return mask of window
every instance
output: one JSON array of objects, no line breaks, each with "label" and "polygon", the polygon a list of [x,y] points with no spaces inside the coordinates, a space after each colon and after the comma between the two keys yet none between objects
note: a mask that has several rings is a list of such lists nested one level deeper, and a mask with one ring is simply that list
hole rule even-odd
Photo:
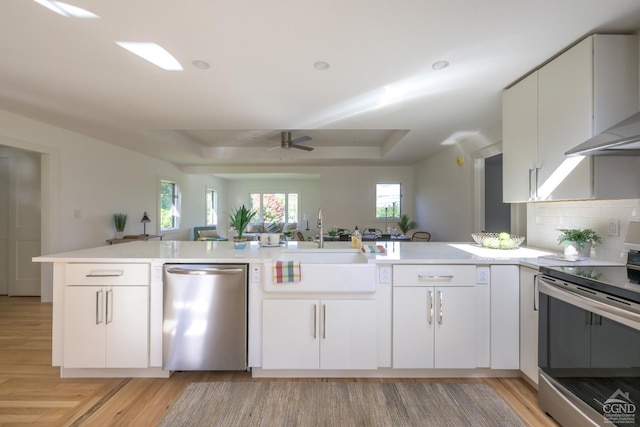
[{"label": "window", "polygon": [[298,193],[252,193],[250,196],[250,204],[249,208],[257,211],[261,222],[275,222],[294,223],[298,222],[299,201],[299,197]]},{"label": "window", "polygon": [[206,208],[205,217],[205,225],[217,225],[218,220],[217,211],[217,194],[214,189],[207,188],[205,198],[205,210]]},{"label": "window", "polygon": [[160,230],[166,230],[177,229],[179,226],[180,208],[179,189],[178,185],[174,182],[166,180],[161,180],[160,185]]},{"label": "window", "polygon": [[381,184],[376,184],[376,203],[375,207],[376,211],[376,219],[395,218],[400,218],[401,185],[398,183],[383,183]]}]

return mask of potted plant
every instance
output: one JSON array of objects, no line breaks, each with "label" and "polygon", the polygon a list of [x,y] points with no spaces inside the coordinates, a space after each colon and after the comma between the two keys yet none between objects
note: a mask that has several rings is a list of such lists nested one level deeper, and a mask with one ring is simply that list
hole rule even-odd
[{"label": "potted plant", "polygon": [[576,260],[580,257],[589,258],[591,247],[603,242],[601,238],[593,229],[560,229],[561,234],[558,238],[558,242],[565,245],[565,258],[572,260]]},{"label": "potted plant", "polygon": [[116,230],[116,238],[118,238],[119,239],[123,237],[123,233],[125,228],[127,218],[127,214],[119,213],[115,213],[114,216],[114,222]]},{"label": "potted plant", "polygon": [[236,241],[244,241],[243,234],[246,228],[251,221],[257,213],[248,209],[243,205],[240,207],[235,209],[235,211],[229,215],[230,220],[230,224],[237,232],[237,236],[233,239]]},{"label": "potted plant", "polygon": [[416,228],[417,224],[416,222],[411,220],[409,216],[405,214],[402,214],[399,219],[398,223],[398,226],[404,235],[407,235],[408,231],[412,229]]}]

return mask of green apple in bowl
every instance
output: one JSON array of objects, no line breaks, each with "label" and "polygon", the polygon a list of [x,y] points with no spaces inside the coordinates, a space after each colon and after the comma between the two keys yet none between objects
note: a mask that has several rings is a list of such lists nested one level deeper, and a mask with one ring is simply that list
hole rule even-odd
[{"label": "green apple in bowl", "polygon": [[510,238],[506,238],[508,239],[502,239],[499,244],[501,249],[510,249],[514,248],[516,244],[514,240]]}]

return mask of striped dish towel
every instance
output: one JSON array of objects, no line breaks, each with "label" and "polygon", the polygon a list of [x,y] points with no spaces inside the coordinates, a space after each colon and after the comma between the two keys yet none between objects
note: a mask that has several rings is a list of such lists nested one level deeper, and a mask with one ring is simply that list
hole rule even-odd
[{"label": "striped dish towel", "polygon": [[277,261],[273,266],[273,274],[275,283],[284,283],[301,282],[301,270],[299,261]]},{"label": "striped dish towel", "polygon": [[375,253],[386,254],[386,250],[384,246],[380,245],[366,245],[362,247],[362,251],[366,253]]}]

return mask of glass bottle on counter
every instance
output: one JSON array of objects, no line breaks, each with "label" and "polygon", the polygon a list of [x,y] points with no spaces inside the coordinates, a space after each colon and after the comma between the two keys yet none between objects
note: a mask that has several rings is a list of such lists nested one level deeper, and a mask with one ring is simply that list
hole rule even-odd
[{"label": "glass bottle on counter", "polygon": [[357,249],[361,249],[362,247],[362,236],[358,228],[358,226],[355,226],[354,232],[352,233],[351,238],[351,247]]}]

